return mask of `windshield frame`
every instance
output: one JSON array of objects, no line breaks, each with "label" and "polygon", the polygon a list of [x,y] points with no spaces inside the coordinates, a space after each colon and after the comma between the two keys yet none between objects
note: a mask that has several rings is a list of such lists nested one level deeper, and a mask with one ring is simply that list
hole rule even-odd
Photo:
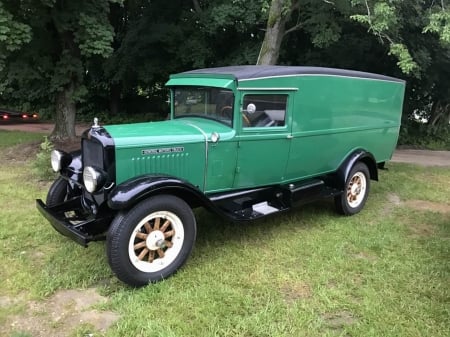
[{"label": "windshield frame", "polygon": [[235,101],[236,97],[233,90],[221,87],[203,86],[189,86],[174,86],[170,88],[171,108],[171,113],[172,119],[176,119],[190,117],[203,118],[216,121],[232,128],[234,124],[234,119]]}]

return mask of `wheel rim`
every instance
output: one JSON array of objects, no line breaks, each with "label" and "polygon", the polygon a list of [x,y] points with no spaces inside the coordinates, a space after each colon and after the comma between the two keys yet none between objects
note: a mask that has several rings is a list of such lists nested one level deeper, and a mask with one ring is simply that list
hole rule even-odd
[{"label": "wheel rim", "polygon": [[184,241],[184,229],[183,224],[179,217],[172,212],[164,211],[158,211],[151,214],[141,220],[134,229],[130,237],[128,251],[130,260],[134,267],[143,272],[157,272],[167,267],[176,259],[180,252]]},{"label": "wheel rim", "polygon": [[367,185],[366,176],[361,172],[356,172],[351,178],[347,187],[347,201],[350,207],[355,208],[361,204],[364,199],[366,191]]}]

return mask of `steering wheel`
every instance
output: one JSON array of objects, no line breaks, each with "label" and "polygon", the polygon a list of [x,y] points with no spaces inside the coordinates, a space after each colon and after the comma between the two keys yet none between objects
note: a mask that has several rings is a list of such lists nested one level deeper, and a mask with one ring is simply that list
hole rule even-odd
[{"label": "steering wheel", "polygon": [[251,122],[250,121],[246,114],[243,112],[242,111],[242,115],[243,125],[245,127],[249,127],[251,126]]},{"label": "steering wheel", "polygon": [[227,105],[227,106],[222,107],[220,111],[220,115],[227,118],[231,120],[233,111],[232,107]]}]

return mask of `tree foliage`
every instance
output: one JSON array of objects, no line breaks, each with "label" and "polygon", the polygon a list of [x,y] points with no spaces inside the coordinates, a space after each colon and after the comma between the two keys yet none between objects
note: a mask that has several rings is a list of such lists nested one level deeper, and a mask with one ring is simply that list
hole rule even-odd
[{"label": "tree foliage", "polygon": [[20,109],[39,109],[55,120],[55,137],[73,137],[75,116],[109,115],[118,118],[127,114],[161,112],[158,118],[163,116],[167,108],[164,84],[170,74],[188,69],[236,64],[273,64],[312,65],[348,68],[385,74],[404,78],[408,82],[404,118],[405,129],[412,134],[416,126],[411,116],[421,116],[430,122],[420,125],[420,133],[428,135],[445,134],[450,116],[450,9],[444,0],[178,0],[82,0],[78,1],[56,0],[0,0],[0,105]]},{"label": "tree foliage", "polygon": [[99,57],[107,58],[112,52],[113,31],[108,16],[110,4],[120,4],[121,0],[97,0],[67,1],[61,0],[21,1],[4,1],[0,2],[0,13],[2,48],[3,61],[6,66],[0,73],[1,83],[1,100],[27,108],[38,106],[50,106],[56,121],[53,137],[75,137],[75,124],[76,104],[82,101],[88,90],[85,81],[88,70],[87,64],[92,58]]}]

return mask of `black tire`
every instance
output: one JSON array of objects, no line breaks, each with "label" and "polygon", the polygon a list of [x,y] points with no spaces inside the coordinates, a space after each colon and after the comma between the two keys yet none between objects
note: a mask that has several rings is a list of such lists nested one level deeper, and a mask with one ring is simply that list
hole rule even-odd
[{"label": "black tire", "polygon": [[50,207],[54,206],[68,200],[68,196],[69,192],[68,187],[68,181],[60,177],[54,181],[49,190],[47,194],[46,201],[46,205]]},{"label": "black tire", "polygon": [[113,221],[108,232],[106,245],[108,261],[112,270],[121,281],[133,287],[139,287],[165,279],[174,274],[178,269],[184,265],[190,254],[194,245],[196,237],[196,220],[190,207],[180,198],[169,195],[161,195],[152,197],[141,202],[127,212],[120,212]]},{"label": "black tire", "polygon": [[345,187],[344,192],[340,195],[335,197],[334,201],[335,201],[336,210],[340,213],[346,215],[352,215],[361,211],[365,204],[369,194],[370,188],[370,175],[367,165],[361,162],[357,162],[350,171],[347,181],[345,183]]}]

